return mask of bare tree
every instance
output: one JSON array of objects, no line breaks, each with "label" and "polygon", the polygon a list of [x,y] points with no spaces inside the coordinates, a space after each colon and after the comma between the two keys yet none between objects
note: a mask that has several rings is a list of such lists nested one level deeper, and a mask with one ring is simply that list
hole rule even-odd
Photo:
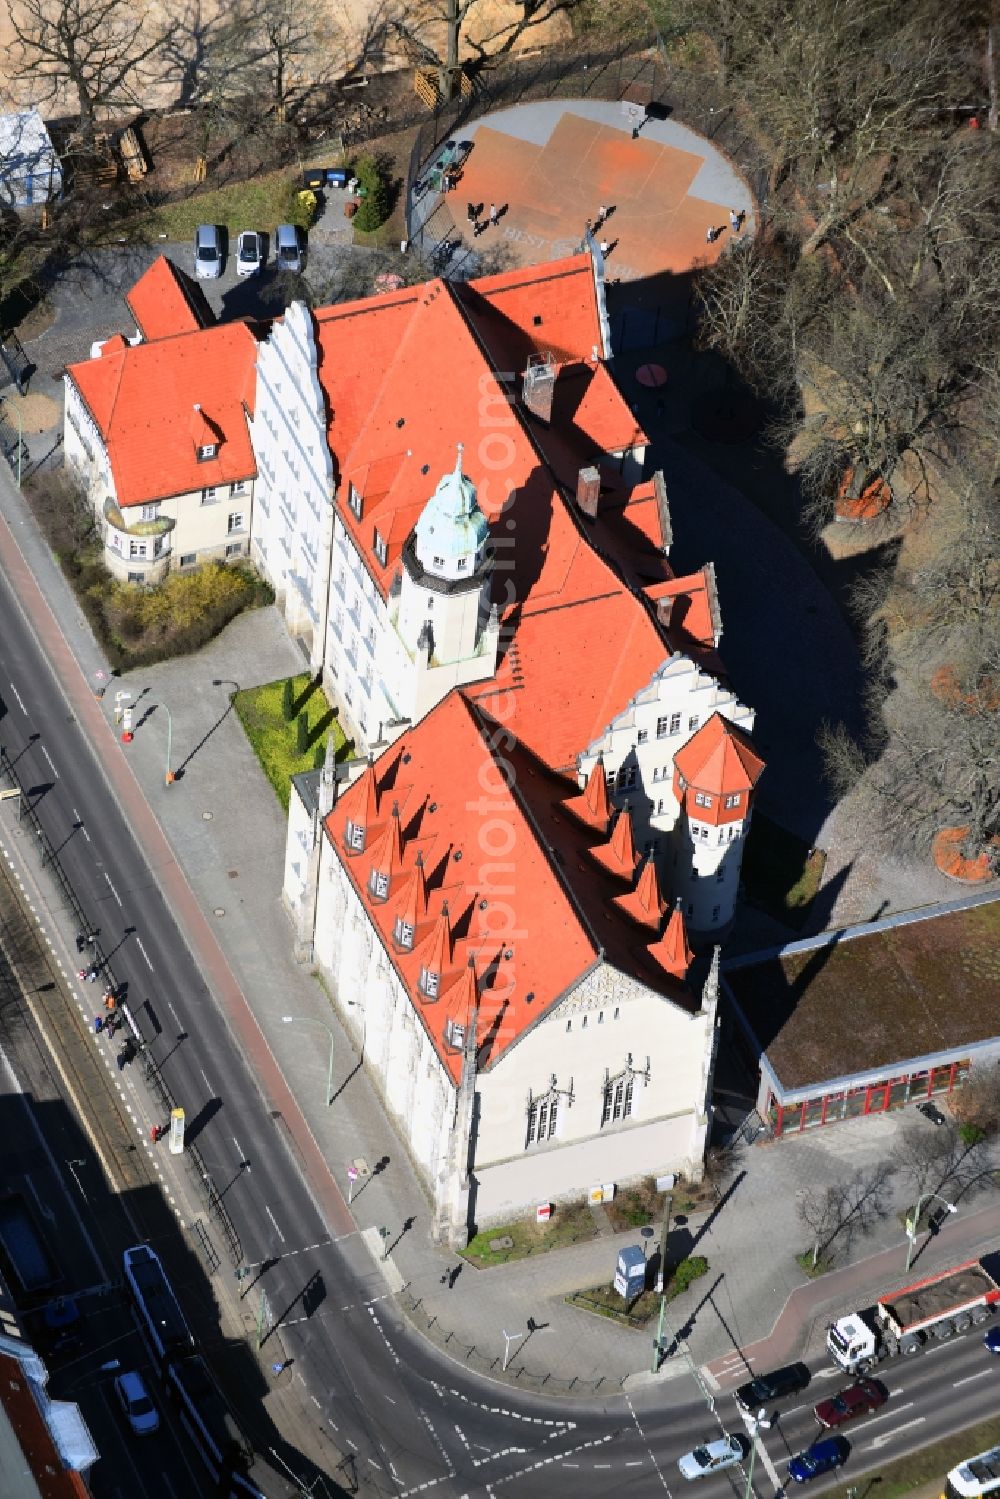
[{"label": "bare tree", "polygon": [[[951,1119],[939,1127],[928,1126],[924,1121],[914,1120],[905,1125],[893,1149],[893,1162],[911,1188],[916,1200],[929,1193],[955,1194],[967,1189],[978,1179],[983,1178],[989,1160],[981,1138],[965,1139],[960,1127]],[[962,1096],[954,1095],[953,1103]]]},{"label": "bare tree", "polygon": [[792,393],[795,377],[795,301],[789,293],[796,254],[786,240],[767,234],[734,240],[730,250],[696,276],[695,287],[700,303],[697,346],[718,351],[754,391],[771,396]]},{"label": "bare tree", "polygon": [[950,1099],[952,1111],[959,1124],[959,1132],[966,1145],[995,1138],[1000,1132],[1000,1067],[982,1065],[972,1069],[963,1087],[955,1092]]},{"label": "bare tree", "polygon": [[478,0],[423,0],[392,18],[390,28],[404,44],[414,60],[437,73],[439,90],[443,100],[451,100],[457,88],[463,49],[473,54],[471,69],[478,71],[511,52],[523,36],[579,4],[581,0],[518,0],[513,9],[518,13],[483,31],[471,31],[470,17],[477,15]]},{"label": "bare tree", "polygon": [[800,1219],[813,1233],[812,1262],[814,1266],[829,1251],[836,1240],[840,1239],[843,1251],[847,1253],[856,1238],[867,1235],[885,1215],[888,1207],[888,1187],[895,1169],[892,1162],[882,1162],[866,1170],[858,1170],[850,1177],[826,1187],[808,1189],[799,1200],[797,1211]]},{"label": "bare tree", "polygon": [[171,27],[152,27],[144,10],[121,0],[6,0],[14,37],[12,78],[29,83],[37,106],[64,107],[67,96],[75,99],[81,143],[88,153],[93,148],[99,114],[135,107],[153,61],[161,52]]}]

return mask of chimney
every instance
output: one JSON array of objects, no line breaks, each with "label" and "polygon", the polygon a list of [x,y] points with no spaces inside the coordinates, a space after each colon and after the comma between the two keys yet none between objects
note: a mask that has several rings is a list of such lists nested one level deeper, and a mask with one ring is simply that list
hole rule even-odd
[{"label": "chimney", "polygon": [[665,629],[669,628],[673,611],[677,600],[674,596],[661,597],[656,602],[656,614],[658,623]]},{"label": "chimney", "polygon": [[552,353],[541,355],[532,355],[522,381],[522,402],[527,412],[546,425],[551,421],[556,373],[556,365]]},{"label": "chimney", "polygon": [[577,485],[576,500],[580,511],[591,520],[596,519],[598,513],[600,494],[600,474],[596,465],[579,469]]}]

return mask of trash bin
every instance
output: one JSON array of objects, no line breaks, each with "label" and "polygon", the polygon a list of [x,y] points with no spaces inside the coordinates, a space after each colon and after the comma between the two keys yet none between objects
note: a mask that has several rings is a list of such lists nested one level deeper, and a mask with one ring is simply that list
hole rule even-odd
[{"label": "trash bin", "polygon": [[327,186],[342,189],[346,187],[349,179],[349,172],[346,168],[326,169],[325,176]]},{"label": "trash bin", "polygon": [[305,188],[314,191],[319,191],[327,184],[327,173],[325,169],[310,169],[303,172],[303,183]]}]

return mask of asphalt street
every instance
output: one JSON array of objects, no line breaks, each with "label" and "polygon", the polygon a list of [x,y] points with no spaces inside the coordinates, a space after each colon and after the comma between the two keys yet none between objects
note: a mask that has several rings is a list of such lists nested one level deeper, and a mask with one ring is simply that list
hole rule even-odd
[{"label": "asphalt street", "polygon": [[[741,1429],[732,1397],[720,1396],[713,1413],[686,1376],[592,1408],[563,1407],[511,1393],[470,1375],[418,1339],[396,1313],[384,1279],[362,1239],[350,1231],[331,1237],[290,1152],[280,1119],[274,1118],[194,961],[150,867],[5,578],[0,579],[0,733],[66,873],[111,959],[116,979],[127,983],[130,1008],[152,1034],[147,1003],[161,1028],[151,1047],[174,1096],[185,1105],[189,1129],[240,1238],[243,1264],[253,1272],[244,1290],[266,1334],[262,1355],[283,1363],[281,1378],[301,1381],[307,1410],[348,1462],[332,1475],[346,1487],[399,1498],[434,1488],[442,1494],[658,1493],[683,1487],[675,1466],[679,1455],[724,1429]],[[887,1369],[891,1398],[885,1410],[863,1420],[852,1437],[850,1477],[909,1447],[995,1410],[1000,1360],[990,1360],[974,1335]],[[782,1485],[784,1461],[815,1435],[809,1394],[759,1437],[753,1489],[762,1496]],[[137,1119],[154,1122],[137,1067],[123,1071],[120,1081]],[[708,1496],[742,1490],[745,1476],[735,1469],[700,1484]],[[817,1370],[814,1384],[822,1396],[848,1380],[831,1370]],[[211,1301],[210,1287],[195,1284],[188,1269],[182,1295]],[[86,985],[83,993],[98,1008],[100,985]],[[101,1263],[100,1275],[115,1279],[118,1266]],[[105,753],[123,752],[107,739]]]}]

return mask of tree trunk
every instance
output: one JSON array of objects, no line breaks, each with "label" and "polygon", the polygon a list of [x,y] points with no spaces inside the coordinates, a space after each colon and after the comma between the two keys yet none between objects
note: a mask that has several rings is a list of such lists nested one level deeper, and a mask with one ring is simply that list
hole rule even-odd
[{"label": "tree trunk", "polygon": [[445,19],[447,31],[445,64],[440,77],[440,91],[443,102],[452,101],[457,84],[457,76],[459,57],[459,46],[461,26],[460,0],[446,0]]}]

